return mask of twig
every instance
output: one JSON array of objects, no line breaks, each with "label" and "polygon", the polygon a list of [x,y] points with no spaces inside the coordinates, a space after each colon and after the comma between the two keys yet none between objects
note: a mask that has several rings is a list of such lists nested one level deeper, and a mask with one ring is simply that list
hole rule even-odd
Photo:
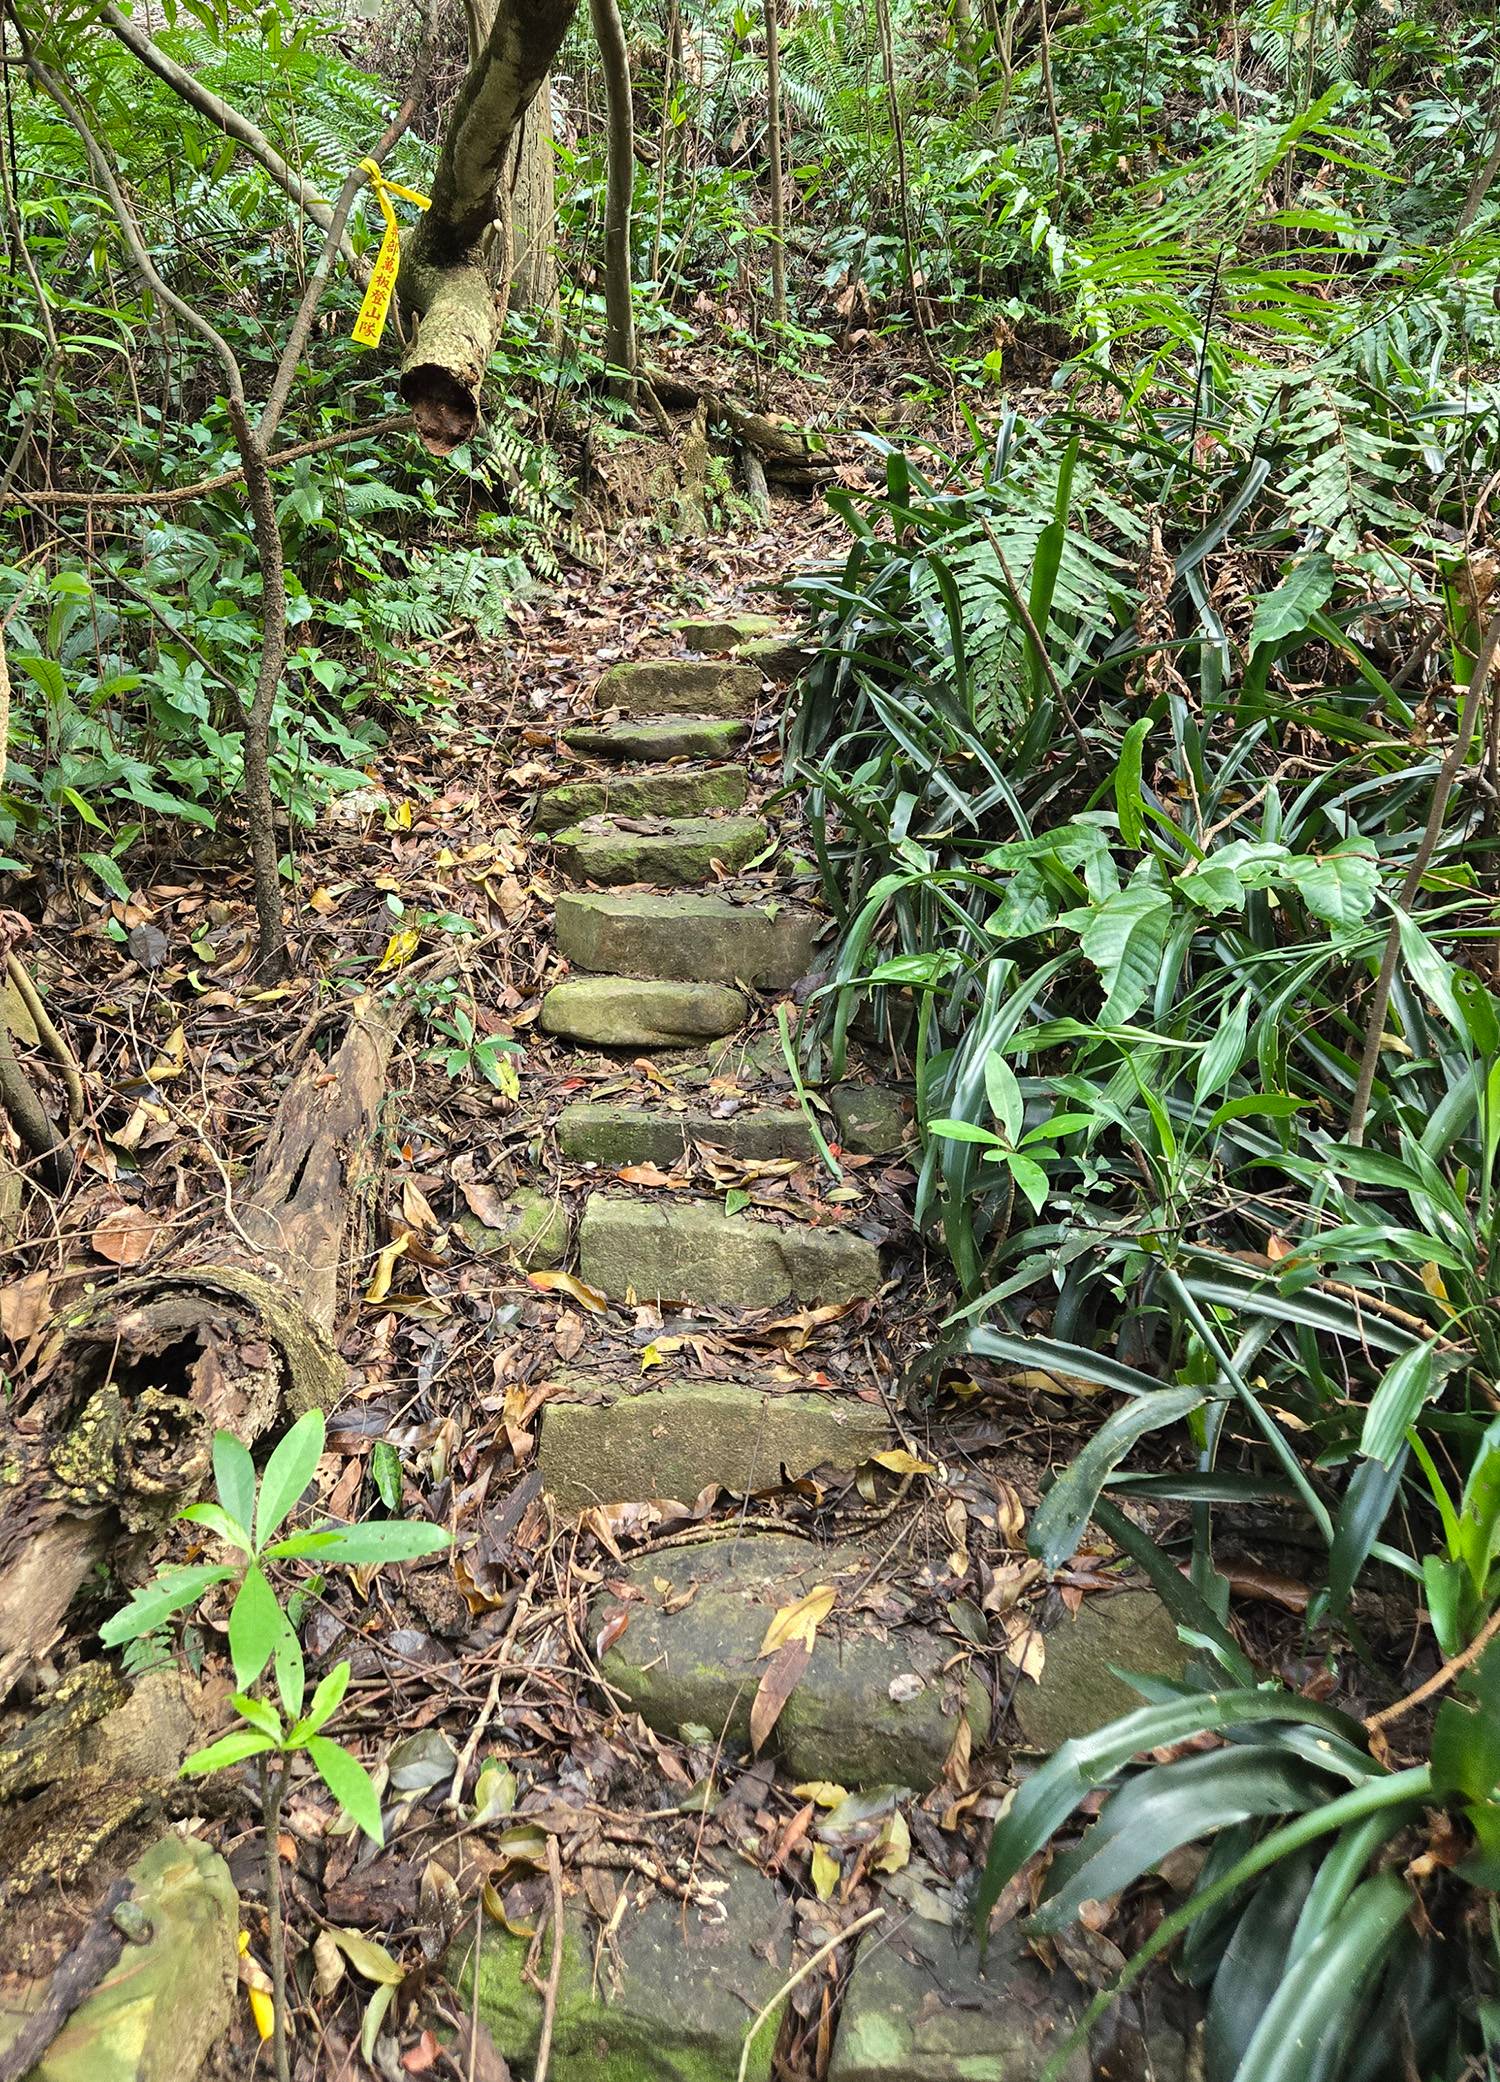
[{"label": "twig", "polygon": [[81,1940],[54,1970],[41,2005],[25,2020],[16,2036],[0,2054],[0,2082],[18,2082],[39,2064],[73,2012],[114,1966],[122,1948],[122,1935],[112,1920],[113,1912],[132,1892],[130,1880],[122,1878],[109,1889]]},{"label": "twig", "polygon": [[447,1803],[455,1811],[461,1803],[465,1779],[485,1730],[495,1710],[502,1681],[510,1672],[509,1653],[523,1620],[530,1610],[530,1599],[523,1590],[519,1595],[501,1644],[499,1661],[492,1677],[484,1704],[456,1764]]},{"label": "twig", "polygon": [[[81,506],[93,509],[167,508],[196,500],[241,481],[244,473],[241,465],[184,486],[154,491],[91,493],[73,490],[15,490],[11,495],[32,506]],[[275,451],[265,458],[269,470],[366,437],[372,438],[411,427],[410,415],[404,411],[364,425],[352,426]]]},{"label": "twig", "polygon": [[39,1039],[57,1063],[67,1091],[70,1123],[76,1127],[85,1114],[85,1096],[81,1073],[72,1050],[52,1020],[29,974],[13,953],[7,957],[7,975],[31,1018]]},{"label": "twig", "polygon": [[1390,925],[1367,1018],[1365,1042],[1346,1134],[1348,1144],[1361,1146],[1380,1055],[1383,1034],[1400,948],[1400,914],[1410,912],[1439,839],[1452,786],[1465,760],[1500,641],[1500,611],[1494,612],[1480,644],[1463,698],[1453,741],[1438,771],[1426,825],[1396,903],[1396,914]]},{"label": "twig", "polygon": [[545,2082],[549,2065],[563,1960],[564,1911],[560,1854],[555,1836],[548,1834],[546,1840],[547,1863],[552,1902],[552,1944],[548,1978],[543,1992],[544,2008],[533,2082]]},{"label": "twig", "polygon": [[274,1778],[264,1755],[259,1760],[265,1880],[267,1900],[267,1933],[273,1989],[273,2051],[277,2082],[289,2082],[290,2074],[287,2045],[285,1936],[282,1915],[279,1836],[281,1808],[286,1786],[286,1768],[283,1763]]},{"label": "twig", "polygon": [[1413,1691],[1364,1720],[1366,1732],[1374,1733],[1406,1715],[1446,1686],[1477,1659],[1500,1631],[1500,1607],[1496,1608],[1480,1631],[1468,1645]]},{"label": "twig", "polygon": [[886,1912],[884,1906],[876,1906],[831,1938],[788,1978],[758,2013],[748,2029],[743,2045],[737,2073],[737,2082],[745,2082],[753,2041],[762,2027],[788,1995],[825,1959],[840,1946],[883,1917]]}]

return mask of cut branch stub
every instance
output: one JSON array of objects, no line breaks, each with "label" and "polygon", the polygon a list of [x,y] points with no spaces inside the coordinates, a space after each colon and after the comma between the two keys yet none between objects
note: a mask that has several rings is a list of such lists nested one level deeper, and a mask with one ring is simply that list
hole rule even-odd
[{"label": "cut branch stub", "polygon": [[434,175],[430,206],[405,240],[398,288],[404,303],[421,317],[399,379],[402,397],[411,406],[418,434],[432,453],[448,453],[472,432],[477,422],[479,389],[497,334],[502,309],[484,259],[510,144],[526,109],[543,85],[575,11],[577,0],[501,0],[481,51],[471,65],[448,122]]}]

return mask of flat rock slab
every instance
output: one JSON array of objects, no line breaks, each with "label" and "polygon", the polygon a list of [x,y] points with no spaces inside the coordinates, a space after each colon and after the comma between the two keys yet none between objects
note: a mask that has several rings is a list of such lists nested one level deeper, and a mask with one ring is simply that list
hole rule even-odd
[{"label": "flat rock slab", "polygon": [[667,1500],[692,1505],[707,1486],[717,1484],[739,1496],[768,1490],[825,1465],[847,1475],[892,1441],[883,1407],[831,1391],[767,1390],[754,1384],[679,1380],[660,1382],[654,1372],[622,1386],[575,1376],[561,1395],[550,1396],[543,1411],[539,1464],[545,1487],[564,1512],[575,1513],[599,1504]]},{"label": "flat rock slab", "polygon": [[703,653],[720,653],[732,651],[738,645],[751,640],[775,635],[782,626],[777,616],[763,613],[747,612],[730,616],[683,619],[669,625],[688,648]]},{"label": "flat rock slab", "polygon": [[1039,1683],[1023,1680],[1013,1701],[1016,1717],[1029,1744],[1049,1753],[1069,1739],[1090,1734],[1109,1721],[1144,1705],[1141,1695],[1112,1673],[1111,1667],[1180,1679],[1189,1657],[1168,1610],[1152,1590],[1086,1596],[1076,1617],[1065,1616],[1046,1630],[1045,1666]]},{"label": "flat rock slab", "polygon": [[[879,1550],[819,1548],[785,1534],[753,1534],[659,1551],[615,1571],[627,1594],[600,1593],[591,1611],[594,1632],[623,1606],[630,1622],[602,1658],[602,1674],[659,1733],[696,1725],[740,1748],[748,1743],[751,1705],[767,1665],[758,1653],[775,1612],[821,1584],[864,1596]],[[819,1627],[807,1669],[783,1708],[767,1744],[796,1779],[826,1779],[849,1786],[895,1784],[926,1789],[938,1780],[965,1712],[978,1742],[988,1734],[989,1706],[981,1686],[949,1666],[961,1644],[912,1624],[877,1618],[864,1611],[841,1611],[839,1601]]]},{"label": "flat rock slab", "polygon": [[606,885],[647,882],[674,886],[712,884],[718,870],[736,872],[765,851],[770,839],[769,827],[759,817],[727,815],[722,817],[691,817],[672,820],[657,831],[637,832],[600,820],[598,827],[574,826],[557,833],[554,841],[563,870],[576,880]]},{"label": "flat rock slab", "polygon": [[784,636],[767,634],[750,638],[735,646],[733,654],[736,661],[750,665],[765,678],[777,684],[785,685],[794,681],[811,666],[817,653],[795,640]]},{"label": "flat rock slab", "polygon": [[455,1225],[470,1248],[479,1253],[512,1252],[521,1264],[530,1269],[552,1269],[562,1264],[570,1248],[570,1230],[566,1206],[553,1195],[530,1188],[516,1189],[505,1206],[505,1219],[500,1224],[486,1224],[470,1211],[460,1216]]},{"label": "flat rock slab", "polygon": [[[827,2082],[1003,2082],[1039,2082],[1052,2054],[1075,2022],[1080,2006],[1068,1975],[1047,1973],[1028,1952],[1015,1924],[993,1933],[982,1968],[977,1942],[967,1932],[912,1916],[890,1931],[878,1927],[862,1941],[848,1983]],[[1089,2082],[1095,2071],[1087,2049],[1079,2047],[1062,2070],[1064,2082]]]},{"label": "flat rock slab", "polygon": [[669,1168],[691,1143],[704,1142],[745,1159],[809,1159],[817,1153],[810,1127],[800,1108],[747,1107],[720,1117],[702,1106],[678,1111],[600,1102],[577,1102],[564,1108],[557,1120],[558,1146],[572,1160],[614,1166],[650,1163]]},{"label": "flat rock slab", "polygon": [[[132,1901],[144,1914],[151,1933],[144,1944],[126,1943],[116,1964],[74,2011],[40,2062],[29,2071],[28,2082],[192,2082],[210,2050],[234,2020],[237,2001],[238,1899],[225,1861],[206,1846],[174,1834],[163,1837],[131,1867]],[[21,2015],[0,2009],[0,2051],[9,2044],[24,2020]]]},{"label": "flat rock slab", "polygon": [[578,725],[563,731],[564,742],[571,750],[605,761],[648,764],[676,759],[724,758],[748,736],[748,726],[744,721],[671,717],[646,720],[622,721],[607,725]]},{"label": "flat rock slab", "polygon": [[670,660],[622,662],[609,668],[596,687],[595,700],[599,709],[617,708],[628,717],[640,719],[677,715],[742,718],[753,714],[761,692],[761,673],[748,664]]},{"label": "flat rock slab", "polygon": [[598,1047],[679,1047],[726,1035],[745,1023],[749,1006],[741,994],[718,983],[675,981],[624,976],[589,975],[571,978],[553,987],[543,1000],[540,1018],[544,1031]]},{"label": "flat rock slab", "polygon": [[[581,1904],[569,1901],[549,2074],[550,2082],[727,2082],[737,2074],[746,2032],[761,2008],[771,2004],[792,1969],[789,1905],[772,1881],[742,1863],[716,1873],[702,1860],[695,1877],[718,1894],[711,1911],[656,1892],[643,1908],[627,1907],[610,1948],[602,1953],[597,1993],[594,1987],[594,1941],[583,1933]],[[524,1969],[530,1945],[485,1919],[478,1963],[478,2013],[509,2061],[529,2074],[539,2051],[543,1999]],[[756,2082],[769,2077],[780,2012],[778,2008],[754,2042],[745,2073]],[[468,2009],[474,1986],[473,1939],[456,1944],[447,1961]]]},{"label": "flat rock slab", "polygon": [[878,1246],[848,1229],[816,1229],[798,1223],[782,1228],[741,1214],[726,1215],[717,1203],[696,1201],[667,1205],[595,1194],[588,1200],[579,1231],[580,1269],[585,1282],[615,1299],[634,1291],[642,1301],[766,1310],[789,1300],[814,1304],[839,1304],[875,1294],[881,1283]]},{"label": "flat rock slab", "polygon": [[715,809],[736,810],[745,802],[749,779],[742,767],[725,765],[696,770],[674,769],[639,775],[626,775],[602,781],[577,781],[565,783],[544,793],[539,800],[534,822],[538,830],[551,833],[600,815],[616,814],[633,817],[678,817],[698,815]]},{"label": "flat rock slab", "polygon": [[813,914],[789,905],[764,904],[738,905],[718,896],[640,893],[614,895],[577,893],[559,894],[554,915],[558,948],[575,968],[715,983],[739,981],[761,988],[786,989],[799,980],[811,965],[819,922]]}]

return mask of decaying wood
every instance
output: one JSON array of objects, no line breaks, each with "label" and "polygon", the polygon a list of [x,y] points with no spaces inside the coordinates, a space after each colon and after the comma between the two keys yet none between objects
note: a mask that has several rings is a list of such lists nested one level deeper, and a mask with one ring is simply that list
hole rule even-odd
[{"label": "decaying wood", "polygon": [[833,473],[833,458],[814,447],[814,436],[747,408],[721,392],[653,366],[648,373],[651,388],[665,403],[689,407],[706,406],[710,424],[725,430],[747,453],[754,452],[765,474],[785,486],[809,488],[822,484]]},{"label": "decaying wood", "polygon": [[132,1892],[130,1881],[121,1878],[108,1890],[82,1940],[55,1970],[41,2005],[28,2017],[0,2056],[0,2082],[15,2082],[30,2073],[54,2041],[73,2012],[118,1961],[124,1942],[113,1916]]},{"label": "decaying wood", "polygon": [[74,1594],[97,1563],[150,1538],[201,1488],[209,1472],[213,1432],[225,1427],[250,1444],[287,1414],[334,1403],[342,1392],[345,1373],[333,1345],[347,1230],[358,1217],[375,1170],[375,1142],[399,1016],[360,1000],[333,1060],[310,1057],[288,1085],[243,1196],[226,1197],[224,1223],[211,1228],[183,1258],[121,1280],[61,1313],[27,1378],[25,1397],[0,1418],[0,1488],[6,1499],[0,1531],[0,1701],[58,1637]]}]

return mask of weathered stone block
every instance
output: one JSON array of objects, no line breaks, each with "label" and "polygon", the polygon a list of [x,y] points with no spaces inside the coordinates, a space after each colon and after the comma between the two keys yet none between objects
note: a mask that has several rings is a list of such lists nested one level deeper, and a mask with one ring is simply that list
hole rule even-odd
[{"label": "weathered stone block", "polygon": [[[733,1543],[659,1551],[615,1572],[637,1596],[625,1599],[630,1623],[601,1660],[603,1675],[658,1732],[671,1733],[690,1723],[726,1733],[732,1746],[748,1743],[750,1708],[766,1665],[758,1653],[775,1612],[821,1583],[854,1592],[878,1557],[861,1548],[821,1549],[782,1534],[751,1534]],[[958,1644],[912,1624],[879,1625],[865,1614],[840,1611],[838,1601],[819,1630],[806,1671],[784,1707],[768,1744],[798,1779],[827,1779],[850,1786],[894,1783],[924,1789],[937,1781],[965,1713],[979,1743],[988,1735],[989,1703],[980,1685],[948,1668]],[[598,1629],[621,1600],[604,1592],[594,1604],[590,1624]]]},{"label": "weathered stone block", "polygon": [[472,1213],[460,1215],[455,1225],[470,1248],[478,1252],[511,1251],[527,1269],[548,1269],[562,1264],[569,1251],[570,1233],[566,1206],[560,1199],[532,1188],[520,1188],[511,1196],[508,1206],[509,1220],[502,1226],[488,1226]]},{"label": "weathered stone block", "polygon": [[728,1034],[744,1023],[749,1008],[741,993],[718,984],[603,975],[575,976],[553,987],[542,1001],[541,1024],[545,1031],[599,1047],[679,1047]]},{"label": "weathered stone block", "polygon": [[764,851],[771,837],[765,821],[755,816],[685,817],[656,832],[634,832],[610,825],[598,830],[578,825],[559,832],[554,841],[563,868],[573,879],[607,885],[643,882],[682,886],[714,883],[716,867],[734,873]]},{"label": "weathered stone block", "polygon": [[795,681],[812,663],[816,654],[813,650],[792,638],[770,634],[749,639],[735,646],[733,654],[736,661],[751,665],[759,673],[776,684],[785,685]]},{"label": "weathered stone block", "polygon": [[907,1125],[905,1112],[896,1094],[877,1086],[848,1083],[835,1087],[829,1095],[842,1146],[858,1154],[887,1155],[899,1150],[906,1139]]},{"label": "weathered stone block", "polygon": [[772,1488],[824,1465],[849,1474],[891,1441],[890,1427],[882,1406],[830,1391],[767,1391],[750,1384],[700,1381],[659,1381],[655,1373],[624,1386],[579,1377],[564,1395],[550,1397],[543,1412],[539,1464],[545,1486],[563,1510],[575,1513],[601,1503],[671,1500],[691,1505],[706,1486],[717,1483],[738,1496]]},{"label": "weathered stone block", "polygon": [[722,897],[642,892],[618,895],[568,893],[558,896],[555,917],[558,948],[576,968],[679,979],[726,982],[738,980],[764,989],[789,989],[811,966],[818,925],[815,915],[792,906],[767,903],[739,906]]},{"label": "weathered stone block", "polygon": [[587,1203],[579,1233],[580,1265],[585,1282],[616,1298],[633,1289],[642,1300],[764,1309],[792,1299],[815,1304],[846,1302],[878,1292],[881,1274],[877,1245],[847,1229],[816,1229],[800,1224],[781,1227],[740,1214],[726,1216],[716,1204],[696,1201],[666,1205],[594,1194]]},{"label": "weathered stone block", "polygon": [[678,1161],[689,1143],[702,1141],[746,1159],[810,1158],[816,1153],[812,1133],[800,1108],[749,1107],[721,1118],[702,1107],[676,1111],[598,1102],[577,1102],[564,1108],[557,1120],[558,1146],[573,1160],[614,1166],[653,1163],[665,1168]]},{"label": "weathered stone block", "polygon": [[1085,1735],[1145,1703],[1109,1666],[1179,1679],[1189,1659],[1169,1612],[1153,1591],[1138,1590],[1085,1597],[1076,1617],[1063,1617],[1047,1631],[1045,1665],[1040,1682],[1022,1681],[1014,1700],[1015,1715],[1029,1744],[1050,1752],[1071,1738]]},{"label": "weathered stone block", "polygon": [[[238,1900],[225,1861],[205,1845],[173,1834],[162,1838],[131,1867],[132,1903],[143,1912],[151,1934],[143,1944],[126,1943],[115,1965],[73,2013],[29,2077],[29,2082],[193,2082],[208,2053],[233,2020],[237,1989],[236,1942],[239,1921]],[[10,2043],[24,2018],[0,2009],[0,2050]]]},{"label": "weathered stone block", "polygon": [[685,715],[745,718],[753,713],[760,694],[761,674],[747,664],[672,660],[636,660],[612,665],[599,682],[595,697],[599,710],[617,707],[627,716],[639,718]]},{"label": "weathered stone block", "polygon": [[779,619],[771,614],[747,612],[742,614],[680,620],[670,625],[688,648],[703,653],[722,653],[732,651],[739,645],[755,639],[773,636],[780,627]]},{"label": "weathered stone block", "polygon": [[[745,2036],[757,2012],[772,2002],[792,1969],[789,1905],[771,1880],[741,1862],[716,1873],[703,1861],[696,1878],[723,1889],[710,1912],[658,1892],[643,1907],[629,1907],[603,1960],[595,1993],[593,1943],[582,1934],[580,1906],[569,1903],[549,2074],[550,2082],[727,2082],[738,2073]],[[543,2005],[535,1980],[524,1973],[529,1944],[485,1920],[478,1964],[478,2012],[508,2060],[530,2072],[539,2047]],[[781,2010],[776,2009],[754,2042],[746,2069],[748,2082],[767,2082]],[[474,1984],[473,1937],[456,1943],[447,1962],[468,2006]]]},{"label": "weathered stone block", "polygon": [[716,809],[735,810],[744,803],[748,790],[748,774],[738,766],[715,766],[699,770],[675,769],[639,775],[625,775],[601,781],[568,781],[542,794],[534,817],[537,830],[555,832],[599,815],[615,814],[632,817],[678,817],[698,815]]},{"label": "weathered stone block", "polygon": [[654,763],[673,759],[723,758],[748,736],[748,725],[744,721],[686,717],[617,722],[609,725],[578,725],[562,732],[566,746],[590,757],[622,763]]}]

